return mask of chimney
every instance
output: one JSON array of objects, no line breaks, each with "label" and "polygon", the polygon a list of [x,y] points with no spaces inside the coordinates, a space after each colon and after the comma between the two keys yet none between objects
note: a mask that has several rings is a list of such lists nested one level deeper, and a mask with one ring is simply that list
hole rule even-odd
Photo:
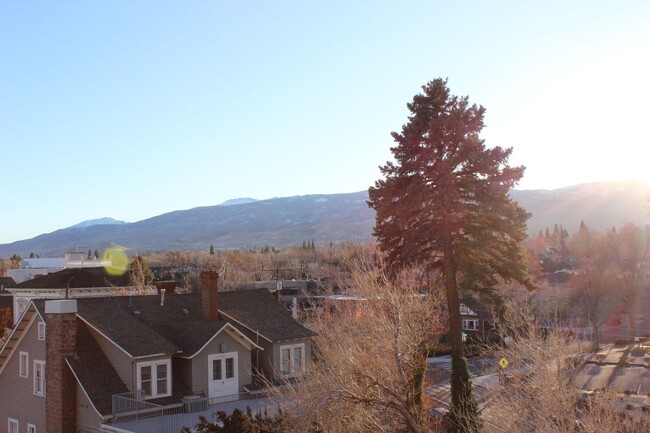
[{"label": "chimney", "polygon": [[76,382],[65,360],[65,356],[74,353],[76,342],[76,323],[77,301],[73,300],[54,300],[45,302],[46,330],[46,355],[45,378],[46,410],[46,433],[76,433]]},{"label": "chimney", "polygon": [[172,280],[170,281],[158,281],[154,283],[157,289],[158,293],[158,295],[162,295],[163,293],[168,296],[171,295],[175,294],[177,283],[177,282]]},{"label": "chimney", "polygon": [[201,295],[202,317],[207,320],[219,320],[217,297],[218,289],[218,282],[219,274],[215,271],[204,271],[200,273],[201,285]]}]

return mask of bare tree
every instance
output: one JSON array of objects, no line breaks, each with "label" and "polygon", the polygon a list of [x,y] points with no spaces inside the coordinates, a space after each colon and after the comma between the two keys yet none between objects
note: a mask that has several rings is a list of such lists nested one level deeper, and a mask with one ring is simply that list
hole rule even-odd
[{"label": "bare tree", "polygon": [[647,269],[650,244],[650,238],[646,230],[633,224],[626,224],[617,232],[611,234],[616,245],[615,254],[615,259],[619,284],[621,301],[628,320],[629,332],[633,338],[637,335],[636,323],[637,313],[637,305]]},{"label": "bare tree", "polygon": [[538,326],[537,318],[528,302],[523,298],[507,300],[501,314],[498,328],[503,332],[502,337],[509,336],[509,344],[505,347],[490,347],[488,352],[498,360],[504,358],[508,361],[504,377],[500,384],[491,387],[488,400],[483,411],[486,420],[505,431],[513,433],[588,433],[611,432],[639,433],[648,431],[649,424],[640,417],[636,418],[625,414],[618,404],[614,405],[603,395],[586,398],[576,385],[576,379],[584,364],[584,344],[562,330],[543,329]]},{"label": "bare tree", "polygon": [[591,328],[592,340],[595,348],[600,347],[600,328],[607,319],[617,300],[614,290],[617,284],[616,271],[614,267],[615,246],[611,231],[605,235],[592,231],[582,224],[580,230],[569,241],[569,250],[577,260],[578,266],[578,272],[571,281],[578,301],[582,304],[586,318]]},{"label": "bare tree", "polygon": [[290,385],[284,396],[294,403],[291,412],[295,414],[294,425],[295,431],[307,431],[311,428],[324,432],[354,431],[359,432],[391,431],[430,432],[434,428],[427,419],[427,408],[423,398],[423,391],[426,367],[426,348],[434,348],[444,329],[443,321],[446,315],[441,308],[442,302],[437,294],[421,292],[417,273],[413,271],[401,273],[396,280],[390,281],[371,265],[360,272],[353,272],[354,294],[334,311],[328,320],[316,320],[313,325],[318,334],[315,340],[317,360],[309,365],[300,385]]}]

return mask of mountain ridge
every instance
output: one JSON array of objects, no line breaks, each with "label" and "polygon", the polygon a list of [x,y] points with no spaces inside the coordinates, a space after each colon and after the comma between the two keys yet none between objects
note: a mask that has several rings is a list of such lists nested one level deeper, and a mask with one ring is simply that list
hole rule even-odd
[{"label": "mountain ridge", "polygon": [[[39,235],[33,238],[0,245],[0,256],[25,255],[34,252],[42,256],[60,255],[74,245],[86,245],[99,250],[118,244],[139,252],[173,249],[190,250],[207,249],[212,245],[219,249],[259,248],[265,246],[285,247],[300,244],[305,240],[315,239],[316,244],[347,241],[368,242],[373,241],[374,211],[367,206],[367,191],[338,194],[316,194],[261,200],[233,205],[213,205],[173,211],[135,222],[120,224],[92,224],[82,227],[78,225]],[[528,223],[528,232],[533,234],[559,223],[570,232],[575,232],[583,219],[589,227],[599,230],[629,222],[644,225],[650,222],[647,205],[650,192],[648,185],[638,182],[599,182],[572,186],[550,190],[512,190],[510,196],[533,214]]]}]

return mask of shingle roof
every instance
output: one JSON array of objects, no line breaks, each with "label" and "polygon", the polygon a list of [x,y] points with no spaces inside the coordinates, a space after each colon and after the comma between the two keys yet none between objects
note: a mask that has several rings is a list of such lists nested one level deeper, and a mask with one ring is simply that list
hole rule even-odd
[{"label": "shingle roof", "polygon": [[[161,354],[181,353],[185,356],[192,356],[199,350],[227,324],[225,320],[204,320],[201,315],[201,299],[199,294],[179,294],[166,297],[162,306],[160,297],[154,295],[77,298],[78,316],[107,337],[133,357]],[[296,322],[288,311],[265,289],[220,292],[218,296],[219,310],[231,318],[273,342],[294,339],[312,337],[314,333]],[[39,299],[33,302],[44,318],[44,299]],[[234,322],[235,328],[240,326]]]},{"label": "shingle roof", "polygon": [[[145,322],[132,314],[138,307],[137,298],[144,298],[145,296],[130,297],[125,296],[109,297],[77,298],[78,317],[103,334],[133,357],[146,356],[150,355],[176,353],[180,351],[178,347],[158,333]],[[33,302],[45,321],[46,319],[44,306],[46,299],[34,299]],[[146,296],[153,299],[158,297],[152,296]]]},{"label": "shingle roof", "polygon": [[[201,317],[200,297],[196,295],[178,295],[166,296],[162,306],[160,296],[144,296],[79,299],[79,313],[81,317],[96,326],[111,339],[131,353],[140,355],[160,353],[172,353],[180,351],[186,356],[192,356],[227,323],[222,320],[206,320]],[[114,320],[115,313],[125,320]],[[140,312],[138,316],[133,315],[136,311]]]},{"label": "shingle roof", "polygon": [[296,322],[283,304],[279,303],[275,297],[265,288],[260,289],[219,292],[218,297],[219,310],[228,316],[240,322],[254,332],[258,331],[263,336],[273,342],[277,341],[313,337],[315,333]]},{"label": "shingle roof", "polygon": [[67,288],[81,288],[104,287],[114,286],[119,287],[129,286],[129,277],[128,273],[118,276],[114,276],[110,274],[103,268],[69,268],[60,271],[51,273],[34,278],[15,285],[15,288],[42,288],[46,289]]},{"label": "shingle roof", "polygon": [[8,308],[12,309],[13,307],[13,297],[10,295],[0,295],[0,309],[4,308]]},{"label": "shingle roof", "polygon": [[74,355],[67,356],[66,360],[80,384],[97,410],[102,415],[108,415],[112,413],[112,395],[128,392],[128,389],[119,376],[84,324],[78,323],[77,328],[76,350]]},{"label": "shingle roof", "polygon": [[15,280],[11,277],[0,277],[0,286],[2,286],[5,288],[11,288],[16,286],[16,284]]}]

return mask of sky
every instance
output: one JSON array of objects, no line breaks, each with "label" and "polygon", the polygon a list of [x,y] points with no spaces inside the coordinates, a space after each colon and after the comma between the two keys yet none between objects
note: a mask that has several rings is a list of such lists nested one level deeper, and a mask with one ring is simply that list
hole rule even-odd
[{"label": "sky", "polygon": [[238,197],[268,198],[298,195],[343,193],[366,190],[380,175],[378,167],[391,158],[391,131],[398,131],[408,118],[407,104],[426,82],[439,77],[447,78],[450,91],[486,108],[484,137],[487,146],[513,147],[510,163],[527,167],[518,189],[551,189],[588,182],[630,179],[650,180],[650,143],[648,137],[650,89],[650,7],[649,1],[358,1],[208,1],[118,0],[106,2],[34,0],[0,2],[0,244],[29,238],[90,219],[106,217],[132,222],[176,210],[213,205]]}]

